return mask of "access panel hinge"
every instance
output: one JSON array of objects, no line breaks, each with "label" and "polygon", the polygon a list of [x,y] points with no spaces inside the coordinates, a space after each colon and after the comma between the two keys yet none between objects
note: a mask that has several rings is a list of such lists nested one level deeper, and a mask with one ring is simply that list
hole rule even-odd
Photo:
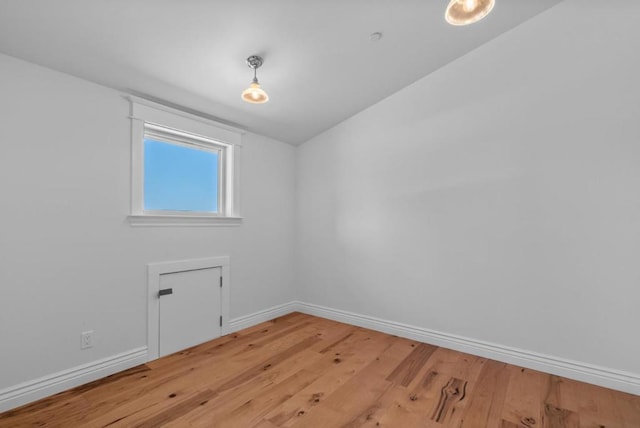
[{"label": "access panel hinge", "polygon": [[222,327],[222,316],[220,316],[219,321],[220,327]]}]

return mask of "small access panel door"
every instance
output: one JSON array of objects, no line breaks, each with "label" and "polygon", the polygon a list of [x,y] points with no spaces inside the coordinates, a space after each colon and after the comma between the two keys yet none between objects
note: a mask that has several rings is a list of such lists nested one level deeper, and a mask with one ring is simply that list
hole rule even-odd
[{"label": "small access panel door", "polygon": [[159,357],[164,356],[216,338],[221,337],[221,267],[209,268],[162,274],[160,275],[159,310]]}]

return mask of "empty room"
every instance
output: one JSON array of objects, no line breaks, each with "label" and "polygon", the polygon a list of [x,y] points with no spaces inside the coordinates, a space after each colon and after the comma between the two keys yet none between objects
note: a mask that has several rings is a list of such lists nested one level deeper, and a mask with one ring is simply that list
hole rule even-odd
[{"label": "empty room", "polygon": [[3,224],[0,239],[0,427],[289,427],[640,428],[640,25],[640,2],[580,0],[206,0],[0,0],[0,189]]}]

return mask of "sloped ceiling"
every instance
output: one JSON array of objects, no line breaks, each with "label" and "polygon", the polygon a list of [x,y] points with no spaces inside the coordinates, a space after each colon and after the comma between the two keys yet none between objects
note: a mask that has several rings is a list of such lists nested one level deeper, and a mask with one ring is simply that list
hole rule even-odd
[{"label": "sloped ceiling", "polygon": [[[0,52],[127,92],[147,97],[204,114],[249,130],[295,145],[307,140],[560,2],[562,0],[498,0],[493,12],[484,20],[468,27],[454,27],[447,24],[443,17],[448,0],[161,0],[1,0],[0,5]],[[251,82],[252,72],[244,62],[251,54],[261,54],[266,61],[258,73],[259,80],[272,99],[265,105],[251,105],[240,100],[240,93]],[[384,36],[377,42],[370,41],[370,33],[381,32]]]}]

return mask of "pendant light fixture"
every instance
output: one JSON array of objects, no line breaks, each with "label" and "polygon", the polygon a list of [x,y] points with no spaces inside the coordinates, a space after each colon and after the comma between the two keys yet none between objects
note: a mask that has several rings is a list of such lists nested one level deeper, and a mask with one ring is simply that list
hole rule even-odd
[{"label": "pendant light fixture", "polygon": [[244,101],[255,104],[259,104],[266,103],[269,99],[267,93],[261,88],[257,78],[256,71],[263,63],[263,59],[259,56],[253,55],[247,58],[246,62],[249,67],[254,70],[254,77],[252,82],[249,87],[242,92],[241,96]]},{"label": "pendant light fixture", "polygon": [[460,26],[468,25],[476,22],[482,19],[490,13],[494,6],[496,0],[451,0],[446,10],[445,17],[446,21],[451,25]]}]

